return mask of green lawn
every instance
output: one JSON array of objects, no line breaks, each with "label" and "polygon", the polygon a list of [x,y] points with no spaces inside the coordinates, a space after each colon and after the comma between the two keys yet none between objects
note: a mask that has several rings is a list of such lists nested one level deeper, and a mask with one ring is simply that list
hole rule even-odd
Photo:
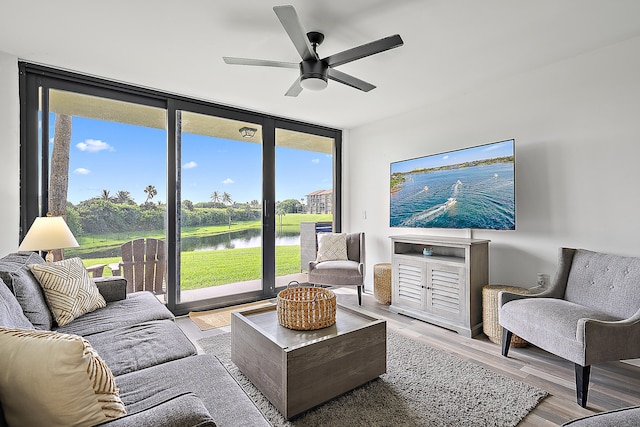
[{"label": "green lawn", "polygon": [[[261,248],[239,248],[213,251],[190,251],[181,253],[181,269],[180,286],[182,290],[196,289],[256,279],[260,279],[262,275]],[[111,234],[84,236],[78,239],[80,247],[73,250],[65,250],[65,257],[80,256],[86,266],[98,264],[110,264],[119,262],[121,257],[97,258],[83,257],[82,253],[89,253],[93,250],[103,248],[116,247],[129,240],[139,237],[149,237],[164,238],[163,234],[159,233],[140,233],[133,236],[126,236],[118,234]],[[300,246],[276,246],[276,272],[278,276],[300,272]],[[282,229],[289,231],[299,230],[300,221],[327,221],[332,219],[330,215],[288,214],[282,217]],[[206,236],[229,233],[229,227],[225,225],[182,229],[182,236]],[[231,232],[254,228],[260,228],[260,221],[232,222]],[[105,267],[104,276],[111,276],[111,270]],[[280,220],[276,217],[276,227],[280,229]]]}]

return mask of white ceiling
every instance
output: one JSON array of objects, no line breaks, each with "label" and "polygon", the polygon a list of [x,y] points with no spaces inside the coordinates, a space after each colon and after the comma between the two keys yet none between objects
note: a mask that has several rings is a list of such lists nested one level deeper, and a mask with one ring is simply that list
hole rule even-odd
[{"label": "white ceiling", "polygon": [[[339,128],[350,128],[463,94],[492,82],[640,35],[640,0],[341,0],[268,2],[255,0],[117,0],[94,2],[83,0],[3,0],[0,4],[0,51],[15,55],[20,59],[253,110]],[[280,4],[293,4],[306,30],[322,31],[327,39],[318,49],[321,58],[398,32],[404,40],[405,46],[338,67],[342,71],[379,86],[368,94],[331,81],[323,92],[304,91],[296,98],[283,96],[297,76],[297,70],[225,65],[221,56],[231,56],[299,62],[299,57],[271,7]]]}]

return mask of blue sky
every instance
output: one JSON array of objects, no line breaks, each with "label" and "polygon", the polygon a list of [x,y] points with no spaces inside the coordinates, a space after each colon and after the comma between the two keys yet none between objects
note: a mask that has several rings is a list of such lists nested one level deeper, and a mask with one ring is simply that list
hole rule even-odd
[{"label": "blue sky", "polygon": [[391,164],[391,173],[402,172],[408,172],[417,169],[451,165],[476,160],[481,160],[498,157],[510,156],[514,154],[514,141],[511,140],[499,142],[443,153],[397,162]]},{"label": "blue sky", "polygon": [[[68,200],[75,204],[83,200],[100,196],[103,189],[109,190],[112,196],[121,190],[128,191],[138,204],[146,200],[145,187],[153,184],[159,192],[154,201],[166,202],[166,131],[157,129],[90,119],[74,117],[72,125]],[[183,137],[182,162],[182,199],[197,202],[209,201],[213,191],[230,193],[235,202],[262,201],[261,148],[259,144],[187,134]],[[332,157],[326,154],[278,147],[276,151],[276,188],[278,200],[293,198],[298,200],[313,191],[332,188]],[[50,135],[53,135],[54,118],[52,114]]]}]

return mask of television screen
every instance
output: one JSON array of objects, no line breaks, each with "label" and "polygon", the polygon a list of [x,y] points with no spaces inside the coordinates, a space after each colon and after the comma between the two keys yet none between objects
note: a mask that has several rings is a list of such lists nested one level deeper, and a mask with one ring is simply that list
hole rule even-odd
[{"label": "television screen", "polygon": [[391,163],[390,189],[390,227],[458,228],[479,229],[515,230],[515,139],[504,141],[433,155]]}]

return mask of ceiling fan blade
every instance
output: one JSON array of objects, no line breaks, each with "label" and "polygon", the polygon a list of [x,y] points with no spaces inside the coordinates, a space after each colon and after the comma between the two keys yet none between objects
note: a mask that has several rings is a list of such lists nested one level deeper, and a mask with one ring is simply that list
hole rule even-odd
[{"label": "ceiling fan blade", "polygon": [[303,89],[301,85],[300,84],[300,76],[299,78],[294,81],[294,82],[285,94],[285,96],[295,97],[299,95]]},{"label": "ceiling fan blade", "polygon": [[288,35],[303,60],[319,59],[317,55],[313,49],[308,38],[306,30],[304,29],[293,6],[288,5],[284,6],[277,6],[273,7],[274,12],[275,12]]},{"label": "ceiling fan blade", "polygon": [[358,46],[330,56],[323,59],[331,68],[337,66],[372,55],[403,45],[403,39],[397,34],[379,40]]},{"label": "ceiling fan blade", "polygon": [[229,57],[223,57],[224,62],[228,64],[235,65],[267,66],[271,67],[286,68],[292,68],[299,69],[300,66],[299,63],[295,63],[279,61],[266,60],[256,59],[243,58]]},{"label": "ceiling fan blade", "polygon": [[345,73],[339,71],[329,67],[328,72],[328,78],[360,90],[366,92],[367,92],[377,87],[376,86]]}]

